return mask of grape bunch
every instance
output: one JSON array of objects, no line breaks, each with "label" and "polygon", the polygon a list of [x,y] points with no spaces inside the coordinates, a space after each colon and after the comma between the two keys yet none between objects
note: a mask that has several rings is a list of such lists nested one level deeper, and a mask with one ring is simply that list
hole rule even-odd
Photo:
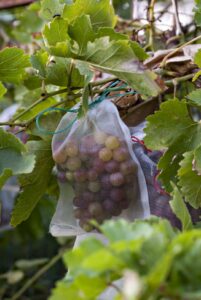
[{"label": "grape bunch", "polygon": [[54,153],[53,157],[58,166],[58,178],[61,182],[68,181],[72,184],[75,192],[75,198],[73,199],[74,213],[75,218],[79,220],[79,224],[85,231],[89,231],[93,229],[89,222],[92,218],[100,223],[114,216],[120,215],[123,210],[128,208],[133,194],[133,185],[137,167],[130,154],[126,143],[115,136],[107,134],[101,131],[95,131],[94,134],[88,134],[76,140],[72,138],[67,142],[65,146],[59,147]]}]

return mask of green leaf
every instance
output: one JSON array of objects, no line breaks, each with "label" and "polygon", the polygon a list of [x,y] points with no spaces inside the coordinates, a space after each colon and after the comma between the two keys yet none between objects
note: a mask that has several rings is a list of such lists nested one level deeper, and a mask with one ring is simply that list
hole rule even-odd
[{"label": "green leaf", "polygon": [[46,45],[49,46],[49,50],[52,55],[63,56],[63,57],[67,56],[69,50],[69,46],[68,43],[69,37],[67,33],[68,27],[68,22],[62,18],[60,17],[55,17],[51,23],[46,24],[43,31],[43,35]]},{"label": "green leaf", "polygon": [[84,76],[80,74],[79,70],[78,69],[74,64],[73,60],[69,58],[65,58],[55,57],[53,61],[49,63],[46,69],[46,77],[45,82],[48,84],[53,84],[58,86],[67,87],[70,79],[71,85],[73,87],[82,87],[84,84]]},{"label": "green leaf", "polygon": [[42,0],[41,2],[41,6],[40,15],[41,17],[47,20],[51,20],[55,15],[61,15],[63,11],[64,5],[61,0]]},{"label": "green leaf", "polygon": [[141,61],[143,61],[149,57],[149,56],[144,50],[138,43],[134,41],[130,41],[130,44],[133,51],[137,58]]},{"label": "green leaf", "polygon": [[[63,281],[61,281],[57,283],[56,288],[55,287],[52,291],[52,295],[47,299],[50,300],[60,300],[67,299],[72,300],[68,297],[70,296],[69,290],[67,284]],[[79,300],[79,298],[75,298],[77,299]]]},{"label": "green leaf", "polygon": [[191,217],[185,203],[181,194],[177,186],[173,184],[173,192],[171,193],[172,199],[170,202],[170,205],[173,211],[179,220],[181,221],[182,227],[183,230],[187,230],[192,228],[193,227],[191,219]]},{"label": "green leaf", "polygon": [[156,75],[150,71],[142,69],[139,62],[134,53],[129,41],[127,40],[110,41],[110,37],[104,37],[97,39],[93,42],[88,42],[87,51],[85,55],[79,59],[97,69],[102,71],[106,73],[112,74],[125,81],[133,88],[144,96],[155,96],[159,93],[160,89],[154,80],[156,77]]},{"label": "green leaf", "polygon": [[29,217],[32,211],[38,202],[46,192],[51,176],[51,172],[54,164],[52,157],[51,147],[49,141],[33,141],[28,143],[28,148],[29,146],[30,151],[36,155],[36,161],[34,169],[31,173],[26,176],[22,176],[20,179],[21,187],[21,191],[17,199],[17,202],[15,206],[12,214],[11,223],[12,226],[16,226]]},{"label": "green leaf", "polygon": [[198,65],[199,68],[201,68],[201,49],[199,49],[196,53],[194,57],[194,63]]},{"label": "green leaf", "polygon": [[87,3],[85,1],[81,0],[77,0],[71,5],[65,5],[63,13],[63,17],[67,19],[70,22],[74,20],[78,17],[84,14],[90,16],[92,27],[96,30],[101,27],[114,27],[116,22],[116,19],[113,7],[110,3],[110,0],[88,0]]},{"label": "green leaf", "polygon": [[192,82],[195,82],[201,75],[201,70],[200,70],[196,73],[195,74],[192,79]]},{"label": "green leaf", "polygon": [[2,129],[0,129],[0,188],[3,186],[7,179],[13,175],[17,175],[22,174],[29,173],[32,171],[35,162],[34,155],[30,155],[26,153],[26,149],[25,145],[21,143],[21,141],[12,134],[7,132]]},{"label": "green leaf", "polygon": [[197,209],[197,208],[201,207],[201,176],[198,175],[193,169],[192,162],[194,158],[194,152],[192,151],[184,154],[184,158],[181,162],[180,164],[181,166],[178,172],[179,180],[179,184],[181,188],[182,194],[184,195],[186,202],[187,202],[192,206]]},{"label": "green leaf", "polygon": [[192,163],[193,163],[193,169],[198,173],[196,174],[201,175],[201,146],[199,146],[199,147],[195,149],[194,154],[194,159]]},{"label": "green leaf", "polygon": [[201,5],[200,0],[195,0],[195,2],[197,5],[195,11],[194,9],[195,13],[195,17],[194,18],[197,25],[197,26],[201,26]]},{"label": "green leaf", "polygon": [[44,79],[46,76],[46,65],[48,61],[48,53],[42,50],[39,50],[37,53],[32,56],[31,57],[31,61],[32,65],[37,71],[40,77]]},{"label": "green leaf", "polygon": [[181,101],[174,99],[176,100],[170,100],[165,102],[160,105],[160,110],[156,112],[152,115],[147,118],[147,123],[146,127],[144,131],[146,134],[144,140],[147,146],[148,147],[154,150],[158,150],[165,149],[169,146],[174,143],[179,136],[187,132],[188,128],[194,124],[189,116],[187,106],[185,101]]},{"label": "green leaf", "polygon": [[0,83],[0,99],[7,91],[7,90],[1,82]]},{"label": "green leaf", "polygon": [[197,89],[191,92],[191,93],[187,95],[187,99],[189,99],[190,104],[198,106],[201,106],[201,89]]},{"label": "green leaf", "polygon": [[93,40],[95,35],[93,31],[90,19],[91,18],[87,15],[82,15],[75,19],[75,20],[72,25],[69,26],[69,34],[72,39],[78,44],[79,49],[77,52],[78,55],[81,56],[85,54],[87,47],[87,45],[88,41],[92,41]]},{"label": "green leaf", "polygon": [[4,49],[0,51],[0,80],[3,82],[15,83],[19,83],[24,77],[25,73],[25,68],[30,66],[29,57],[29,56],[24,54],[24,52],[22,49],[14,48],[4,48]]}]

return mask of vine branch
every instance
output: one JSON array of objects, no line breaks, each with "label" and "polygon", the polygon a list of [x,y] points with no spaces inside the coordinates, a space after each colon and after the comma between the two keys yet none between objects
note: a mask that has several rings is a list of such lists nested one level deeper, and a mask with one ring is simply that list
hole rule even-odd
[{"label": "vine branch", "polygon": [[15,300],[20,299],[23,294],[44,274],[54,265],[60,260],[64,253],[64,252],[68,249],[64,248],[55,256],[44,266],[37,272],[28,280],[27,281],[22,288],[18,290],[16,294],[12,296],[13,297],[9,300]]}]

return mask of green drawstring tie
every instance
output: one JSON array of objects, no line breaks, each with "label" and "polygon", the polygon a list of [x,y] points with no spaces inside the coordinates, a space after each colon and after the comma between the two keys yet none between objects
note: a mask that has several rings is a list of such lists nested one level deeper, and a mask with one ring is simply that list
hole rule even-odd
[{"label": "green drawstring tie", "polygon": [[[49,131],[42,127],[40,123],[40,120],[43,115],[50,112],[57,111],[68,112],[75,113],[77,114],[80,108],[79,106],[77,109],[74,109],[56,108],[52,107],[54,108],[48,108],[39,113],[36,118],[36,125],[38,130],[44,134],[49,135],[53,135],[65,132],[66,131],[70,128],[72,127],[72,126],[76,121],[78,119],[77,116],[64,128],[60,130],[56,131]],[[113,96],[108,97],[108,94],[111,92],[115,91],[119,91],[123,88],[127,87],[127,84],[124,84],[118,87],[114,87],[119,83],[119,80],[118,80],[109,85],[109,86],[97,99],[89,104],[89,109],[93,109],[93,108],[104,100],[113,98]],[[118,94],[114,96],[116,97],[124,96],[129,95],[133,95],[137,93],[134,91],[128,91],[130,92],[126,92],[123,94]]]}]

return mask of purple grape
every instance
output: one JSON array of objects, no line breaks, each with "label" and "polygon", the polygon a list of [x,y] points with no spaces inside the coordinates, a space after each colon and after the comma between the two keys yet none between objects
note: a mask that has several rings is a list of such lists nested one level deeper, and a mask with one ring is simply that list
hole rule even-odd
[{"label": "purple grape", "polygon": [[99,174],[100,174],[104,171],[105,165],[103,161],[98,158],[94,160],[93,163],[93,170]]},{"label": "purple grape", "polygon": [[58,171],[57,174],[57,178],[59,182],[64,183],[67,181],[65,172]]},{"label": "purple grape", "polygon": [[85,170],[83,169],[81,169],[74,172],[74,177],[77,182],[85,182],[87,179],[87,174]]},{"label": "purple grape", "polygon": [[124,179],[123,175],[119,172],[115,173],[114,173],[110,175],[110,181],[113,186],[118,187],[124,184]]},{"label": "purple grape", "polygon": [[128,199],[124,199],[124,201],[121,201],[120,205],[122,210],[127,209],[128,209],[130,202],[130,200]]},{"label": "purple grape", "polygon": [[111,199],[107,199],[105,200],[104,200],[103,204],[103,208],[108,212],[112,214],[113,214],[113,212],[115,209],[115,204],[112,200],[111,202]]},{"label": "purple grape", "polygon": [[100,192],[100,197],[101,201],[103,201],[107,199],[108,198],[109,192],[108,190],[102,189]]},{"label": "purple grape", "polygon": [[89,203],[94,201],[95,199],[95,194],[91,192],[86,191],[82,193],[82,197],[85,202]]},{"label": "purple grape", "polygon": [[109,173],[113,173],[119,171],[119,163],[117,161],[111,160],[113,161],[110,161],[106,163],[105,164],[105,170]]},{"label": "purple grape", "polygon": [[102,215],[103,210],[101,204],[97,202],[94,202],[90,204],[88,209],[90,214],[95,217],[100,215],[101,213]]},{"label": "purple grape", "polygon": [[123,147],[122,147],[119,148],[114,150],[113,155],[114,160],[115,160],[119,162],[125,161],[129,156],[129,154],[127,148]]},{"label": "purple grape", "polygon": [[85,190],[86,192],[86,183],[83,183],[79,182],[78,184],[77,182],[74,184],[74,188],[76,195],[82,194]]},{"label": "purple grape", "polygon": [[74,198],[73,201],[73,205],[79,208],[85,209],[86,207],[87,209],[90,203],[90,201],[87,201],[85,200],[81,197],[78,196]]},{"label": "purple grape", "polygon": [[81,219],[82,217],[82,210],[79,208],[78,208],[74,210],[74,217],[77,219]]},{"label": "purple grape", "polygon": [[88,188],[91,192],[96,193],[100,190],[101,187],[100,182],[96,181],[91,181],[93,182],[89,182]]},{"label": "purple grape", "polygon": [[87,176],[89,181],[94,181],[98,178],[98,174],[95,170],[91,169],[92,170],[89,170],[87,175],[89,176]]},{"label": "purple grape", "polygon": [[102,188],[106,190],[111,188],[112,187],[110,179],[110,175],[106,174],[107,175],[103,175],[101,179],[101,186],[104,187]]},{"label": "purple grape", "polygon": [[137,170],[137,166],[131,159],[130,161],[126,161],[121,163],[120,166],[120,170],[123,175],[125,175],[134,174]]},{"label": "purple grape", "polygon": [[118,202],[123,201],[126,196],[124,190],[119,188],[113,188],[110,192],[110,196],[111,200],[115,201],[113,202]]}]

